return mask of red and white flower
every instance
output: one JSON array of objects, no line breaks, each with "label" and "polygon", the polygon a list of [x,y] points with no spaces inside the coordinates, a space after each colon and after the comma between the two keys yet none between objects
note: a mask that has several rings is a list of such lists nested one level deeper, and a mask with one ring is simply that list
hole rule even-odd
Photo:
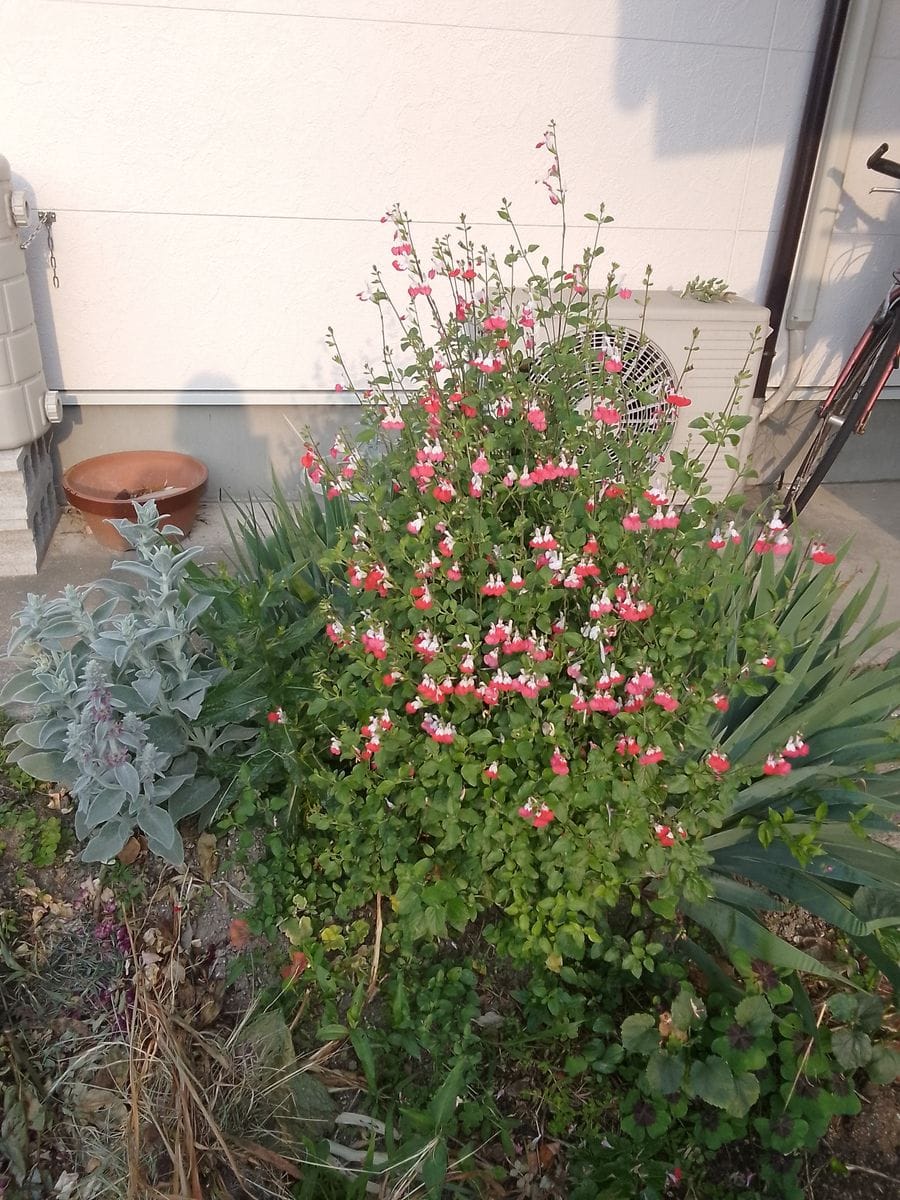
[{"label": "red and white flower", "polygon": [[659,746],[655,745],[650,747],[641,754],[638,759],[639,765],[653,765],[663,761],[665,757],[664,753]]},{"label": "red and white flower", "polygon": [[538,404],[531,404],[525,414],[526,419],[531,426],[538,432],[545,432],[547,427],[547,421],[545,412]]},{"label": "red and white flower", "polygon": [[386,430],[401,430],[406,426],[398,406],[390,405],[385,408],[381,423],[381,427]]},{"label": "red and white flower", "polygon": [[345,631],[344,627],[340,621],[336,619],[326,624],[325,631],[326,635],[331,642],[340,648],[346,647],[349,643],[345,637]]},{"label": "red and white flower", "polygon": [[507,318],[500,313],[495,311],[492,315],[485,319],[483,323],[483,329],[487,332],[504,332],[507,328],[508,322]]},{"label": "red and white flower", "polygon": [[417,586],[412,588],[411,593],[414,603],[414,607],[419,610],[426,611],[430,610],[433,606],[433,597],[427,585]]},{"label": "red and white flower", "polygon": [[813,542],[811,546],[810,555],[812,561],[820,565],[830,565],[836,562],[836,555],[828,551],[826,545],[820,542]]},{"label": "red and white flower", "polygon": [[592,414],[593,419],[601,424],[612,426],[618,425],[622,420],[620,408],[612,402],[605,400],[601,400],[593,407]]},{"label": "red and white flower", "polygon": [[542,530],[536,526],[529,541],[529,546],[534,549],[545,550],[554,550],[558,548],[558,543],[553,535],[549,525]]},{"label": "red and white flower", "polygon": [[480,354],[470,361],[470,365],[475,367],[484,374],[493,374],[503,369],[503,360],[494,353],[490,352],[484,354]]},{"label": "red and white flower", "polygon": [[713,750],[707,757],[706,762],[710,769],[716,774],[722,774],[726,772],[730,769],[730,763],[728,758],[725,754],[718,750]]},{"label": "red and white flower", "polygon": [[787,775],[792,769],[790,762],[780,754],[778,753],[768,755],[763,766],[763,774],[768,775],[780,776]]},{"label": "red and white flower", "polygon": [[550,765],[554,774],[561,776],[565,776],[569,774],[570,770],[568,762],[557,745],[550,759]]},{"label": "red and white flower", "polygon": [[553,820],[555,816],[554,812],[545,804],[538,801],[534,798],[530,798],[527,802],[518,809],[518,815],[529,822],[535,828],[543,828]]},{"label": "red and white flower", "polygon": [[784,758],[799,758],[808,756],[809,752],[809,746],[804,740],[801,734],[797,733],[789,737],[781,753]]},{"label": "red and white flower", "polygon": [[360,640],[363,647],[368,653],[372,653],[378,660],[385,659],[387,650],[387,640],[383,624],[377,627],[369,627],[361,636]]}]

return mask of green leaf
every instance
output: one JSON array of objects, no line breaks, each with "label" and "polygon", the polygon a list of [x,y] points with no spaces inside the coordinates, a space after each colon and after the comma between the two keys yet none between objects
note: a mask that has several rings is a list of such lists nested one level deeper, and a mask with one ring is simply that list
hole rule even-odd
[{"label": "green leaf", "polygon": [[323,1042],[340,1040],[346,1038],[350,1032],[347,1026],[339,1023],[328,1023],[318,1027],[316,1033],[317,1039]]},{"label": "green leaf", "polygon": [[116,765],[113,770],[114,775],[117,783],[129,799],[134,800],[141,794],[141,780],[135,767],[129,762],[124,762]]},{"label": "green leaf", "polygon": [[774,1018],[773,1012],[770,1005],[764,996],[758,995],[751,995],[744,998],[737,1006],[735,1010],[735,1018],[738,1024],[748,1029],[756,1035],[764,1034],[770,1027]]},{"label": "green leaf", "polygon": [[727,954],[731,955],[740,949],[776,967],[807,972],[846,985],[848,980],[827,968],[812,957],[773,934],[758,921],[717,901],[709,900],[701,904],[682,903],[681,907],[686,916],[711,932]]},{"label": "green leaf", "polygon": [[848,993],[838,993],[828,998],[827,1005],[829,1011],[836,1021],[843,1023],[850,1023],[855,1019],[858,1011],[859,999],[857,995]]},{"label": "green leaf", "polygon": [[632,1014],[624,1020],[621,1027],[621,1040],[626,1050],[633,1053],[642,1054],[648,1054],[657,1048],[660,1040],[655,1017],[647,1013]]},{"label": "green leaf", "polygon": [[468,739],[471,745],[478,746],[486,746],[491,744],[495,740],[494,735],[490,730],[484,729],[474,731]]},{"label": "green leaf", "polygon": [[350,1040],[357,1058],[363,1070],[370,1093],[374,1095],[377,1091],[377,1085],[375,1061],[373,1051],[366,1030],[360,1027],[356,1027],[349,1030]]},{"label": "green leaf", "polygon": [[677,1092],[681,1085],[685,1071],[685,1063],[682,1054],[672,1054],[656,1049],[650,1056],[645,1071],[648,1086],[652,1092],[668,1096]]},{"label": "green leaf", "polygon": [[73,774],[73,769],[71,765],[64,762],[64,754],[60,751],[43,751],[38,753],[16,756],[15,761],[18,767],[34,778],[46,782],[56,783],[63,782],[64,777],[71,779]]},{"label": "green leaf", "polygon": [[758,1076],[747,1071],[737,1075],[734,1080],[735,1090],[734,1098],[726,1106],[726,1110],[732,1117],[743,1118],[758,1100],[760,1093],[760,1082]]},{"label": "green leaf", "polygon": [[694,1023],[703,1021],[706,1017],[706,1007],[702,999],[698,997],[690,985],[682,984],[678,994],[672,1004],[671,1013],[674,1024],[679,1030],[688,1031]]},{"label": "green leaf", "polygon": [[168,812],[173,822],[178,823],[184,818],[197,812],[217,795],[220,785],[218,781],[209,777],[198,777],[181,785],[168,802]]},{"label": "green leaf", "polygon": [[867,1066],[867,1070],[870,1080],[877,1084],[891,1084],[900,1074],[900,1052],[889,1047],[877,1046],[874,1051],[873,1055]]},{"label": "green leaf", "polygon": [[481,780],[482,767],[476,763],[465,763],[461,769],[461,773],[465,782],[474,787],[478,785]]},{"label": "green leaf", "polygon": [[121,788],[101,788],[93,797],[87,806],[84,816],[86,829],[91,830],[106,823],[119,815],[127,799],[126,793]]},{"label": "green leaf", "polygon": [[585,945],[584,932],[579,926],[572,924],[567,924],[560,929],[556,937],[556,947],[560,955],[580,961],[584,958]]},{"label": "green leaf", "polygon": [[692,1063],[689,1079],[689,1084],[692,1094],[716,1107],[725,1109],[736,1102],[736,1091],[734,1075],[727,1063],[717,1056],[712,1055],[703,1060],[698,1060]]},{"label": "green leaf", "polygon": [[436,1143],[432,1152],[422,1161],[420,1169],[422,1181],[431,1200],[440,1200],[444,1193],[444,1186],[448,1165],[448,1148],[445,1138],[439,1138]]},{"label": "green leaf", "polygon": [[441,1129],[449,1122],[455,1111],[457,1100],[463,1090],[468,1063],[460,1057],[456,1062],[429,1105],[429,1112],[434,1123],[435,1129]]},{"label": "green leaf", "polygon": [[142,808],[136,817],[137,823],[144,833],[157,842],[164,846],[171,846],[175,843],[177,830],[169,813],[158,805],[148,804]]},{"label": "green leaf", "polygon": [[832,1031],[832,1050],[837,1061],[843,1069],[849,1071],[865,1066],[873,1058],[873,1049],[871,1041],[868,1035],[861,1031],[850,1028],[843,1028]]},{"label": "green leaf", "polygon": [[108,822],[90,839],[81,853],[80,857],[83,862],[106,862],[112,859],[123,847],[131,834],[132,824],[119,818]]}]

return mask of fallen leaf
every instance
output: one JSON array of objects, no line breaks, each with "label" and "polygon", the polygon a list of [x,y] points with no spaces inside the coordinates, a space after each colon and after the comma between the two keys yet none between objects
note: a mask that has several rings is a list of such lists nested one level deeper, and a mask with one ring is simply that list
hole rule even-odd
[{"label": "fallen leaf", "polygon": [[214,876],[218,862],[217,853],[217,841],[215,835],[207,831],[197,838],[197,860],[202,875],[205,882],[210,882]]},{"label": "fallen leaf", "polygon": [[238,918],[233,918],[230,923],[229,928],[229,941],[232,948],[236,950],[243,950],[249,942],[251,936],[248,924],[244,919]]},{"label": "fallen leaf", "polygon": [[290,961],[281,970],[281,977],[288,983],[294,982],[306,969],[309,964],[309,960],[305,953],[301,951],[294,951],[291,955]]},{"label": "fallen leaf", "polygon": [[116,856],[117,860],[124,866],[129,866],[133,864],[141,854],[141,847],[140,843],[136,837],[131,836]]},{"label": "fallen leaf", "polygon": [[529,1170],[535,1173],[542,1172],[551,1166],[558,1154],[560,1147],[560,1143],[556,1142],[542,1141],[539,1145],[528,1150],[526,1154]]},{"label": "fallen leaf", "polygon": [[201,1001],[198,1007],[195,1019],[197,1028],[206,1028],[214,1022],[220,1013],[222,1005],[221,997],[207,993]]},{"label": "fallen leaf", "polygon": [[501,1014],[494,1010],[489,1010],[474,1019],[474,1023],[483,1028],[491,1028],[504,1024],[504,1018]]}]

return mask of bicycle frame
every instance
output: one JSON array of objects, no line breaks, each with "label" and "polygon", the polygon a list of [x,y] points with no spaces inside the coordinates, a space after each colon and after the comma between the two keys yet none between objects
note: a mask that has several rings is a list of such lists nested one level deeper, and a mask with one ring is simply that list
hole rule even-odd
[{"label": "bicycle frame", "polygon": [[[827,396],[817,409],[817,415],[825,419],[842,387],[875,336],[883,329],[886,322],[891,319],[893,327],[888,336],[893,337],[895,348],[894,361],[900,352],[900,283],[892,288],[881,308],[865,331],[849,356]],[[893,359],[888,365],[884,374],[877,387],[873,389],[869,400],[855,427],[857,435],[863,433],[876,403],[895,366]]]}]

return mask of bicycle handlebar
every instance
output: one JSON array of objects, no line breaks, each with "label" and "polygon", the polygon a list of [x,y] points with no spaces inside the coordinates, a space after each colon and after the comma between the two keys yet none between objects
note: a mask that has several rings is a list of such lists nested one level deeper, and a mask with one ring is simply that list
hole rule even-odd
[{"label": "bicycle handlebar", "polygon": [[889,148],[888,143],[882,143],[869,157],[866,164],[868,168],[888,176],[900,179],[900,163],[887,159],[885,155]]}]

